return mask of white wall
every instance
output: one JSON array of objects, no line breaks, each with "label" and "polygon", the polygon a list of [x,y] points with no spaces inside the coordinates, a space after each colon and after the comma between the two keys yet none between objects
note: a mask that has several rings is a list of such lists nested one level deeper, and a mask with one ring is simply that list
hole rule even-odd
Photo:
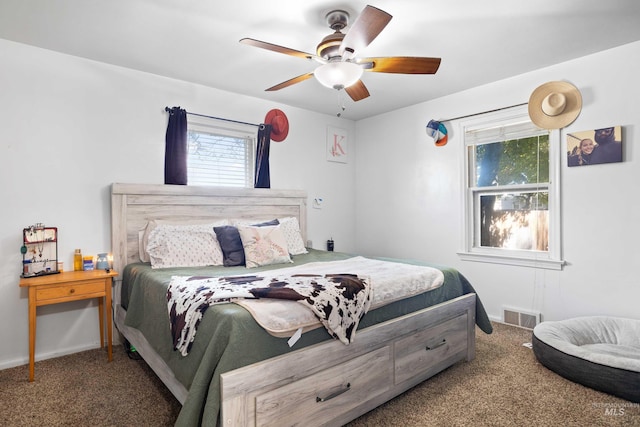
[{"label": "white wall", "polygon": [[[355,247],[353,194],[355,162],[344,164],[325,161],[326,131],[328,125],[345,129],[354,136],[354,122],[183,82],[78,58],[7,41],[0,39],[0,92],[2,101],[0,105],[0,194],[2,217],[0,224],[0,345],[0,369],[28,362],[28,316],[27,291],[18,287],[21,262],[20,248],[23,228],[37,222],[59,227],[59,255],[67,269],[71,267],[73,248],[81,248],[86,255],[110,251],[110,186],[111,182],[164,183],[164,142],[167,119],[164,107],[178,105],[192,112],[260,124],[268,110],[279,107],[287,114],[291,130],[285,142],[271,144],[272,187],[306,189],[310,198],[319,196],[325,199],[323,210],[312,209],[309,202],[309,237],[319,249],[331,235],[336,240],[336,250],[353,251]],[[36,360],[97,346],[99,341],[96,302],[83,301],[38,308]]]},{"label": "white wall", "polygon": [[[613,315],[639,319],[640,284],[635,267],[640,259],[640,228],[635,214],[640,208],[636,187],[640,179],[639,160],[635,149],[640,121],[640,85],[636,71],[640,65],[640,42],[631,44],[376,117],[357,122],[356,221],[356,240],[359,253],[421,259],[458,268],[473,284],[492,318],[501,319],[502,305],[543,313],[543,319],[555,320],[584,315]],[[565,155],[562,159],[561,179],[563,256],[567,263],[562,271],[558,271],[461,261],[456,254],[462,247],[462,138],[456,131],[455,122],[448,123],[449,141],[445,147],[436,147],[424,131],[428,120],[458,117],[527,102],[530,94],[538,85],[553,80],[567,80],[580,88],[583,98],[583,109],[577,120],[562,131],[562,144],[566,143],[566,133],[615,125],[623,126],[623,162],[568,169]]]}]

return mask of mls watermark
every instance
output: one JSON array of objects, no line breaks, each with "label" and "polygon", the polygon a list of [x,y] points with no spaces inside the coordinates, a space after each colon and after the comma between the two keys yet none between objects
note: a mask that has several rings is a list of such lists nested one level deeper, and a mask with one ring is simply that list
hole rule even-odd
[{"label": "mls watermark", "polygon": [[640,404],[631,402],[595,402],[591,404],[595,408],[602,409],[605,416],[623,416],[627,414],[632,410],[637,410],[640,408]]}]

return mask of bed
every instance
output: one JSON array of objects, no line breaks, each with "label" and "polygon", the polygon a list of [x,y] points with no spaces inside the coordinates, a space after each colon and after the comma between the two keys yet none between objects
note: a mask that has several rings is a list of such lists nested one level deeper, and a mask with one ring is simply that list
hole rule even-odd
[{"label": "bed", "polygon": [[[323,327],[308,327],[292,345],[289,332],[282,335],[267,332],[246,307],[238,304],[220,304],[209,307],[202,317],[196,337],[186,357],[173,348],[167,311],[167,284],[173,276],[243,275],[248,269],[242,266],[224,267],[153,268],[140,260],[141,232],[151,220],[178,221],[215,221],[231,218],[248,221],[296,218],[302,240],[306,241],[306,192],[299,190],[249,189],[114,183],[111,189],[113,268],[121,273],[114,292],[115,323],[120,334],[129,341],[183,406],[175,425],[214,425],[237,426],[268,425],[341,425],[365,413],[454,364],[474,359],[476,325],[486,333],[492,333],[491,324],[471,284],[457,270],[436,266],[444,278],[442,286],[372,309],[362,317],[354,341],[347,345],[331,337]],[[307,253],[292,256],[292,264],[260,266],[249,270],[264,274],[282,267],[294,267],[352,260],[354,255],[308,249]],[[421,262],[404,260],[403,265],[429,265]],[[388,263],[400,261],[380,258]]]}]

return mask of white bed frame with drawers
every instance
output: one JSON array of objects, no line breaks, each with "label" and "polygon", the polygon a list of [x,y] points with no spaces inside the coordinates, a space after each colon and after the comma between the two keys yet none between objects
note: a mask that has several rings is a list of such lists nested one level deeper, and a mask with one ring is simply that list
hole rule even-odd
[{"label": "white bed frame with drawers", "polygon": [[[475,355],[475,293],[467,295],[358,331],[357,339],[348,346],[334,339],[222,374],[221,379],[221,421],[227,426],[341,425],[371,410],[459,361],[471,361]],[[112,243],[115,270],[121,272],[126,263],[138,261],[138,231],[151,219],[169,219],[186,218],[197,219],[298,217],[303,237],[306,241],[306,192],[298,190],[248,189],[136,184],[112,184]],[[119,304],[119,291],[117,287],[114,297],[116,325],[181,403],[189,393],[175,378],[163,360],[151,349],[139,332],[124,325],[124,311]]]}]

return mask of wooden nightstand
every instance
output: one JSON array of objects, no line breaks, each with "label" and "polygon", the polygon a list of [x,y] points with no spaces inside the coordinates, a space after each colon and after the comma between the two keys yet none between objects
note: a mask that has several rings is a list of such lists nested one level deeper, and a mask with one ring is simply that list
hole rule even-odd
[{"label": "wooden nightstand", "polygon": [[34,368],[36,325],[36,307],[46,305],[93,298],[99,298],[100,347],[104,347],[104,316],[106,310],[107,341],[108,361],[112,361],[112,316],[111,311],[112,289],[112,278],[118,275],[116,271],[94,270],[92,271],[77,271],[20,279],[19,287],[27,287],[29,292],[29,382],[34,381]]}]

